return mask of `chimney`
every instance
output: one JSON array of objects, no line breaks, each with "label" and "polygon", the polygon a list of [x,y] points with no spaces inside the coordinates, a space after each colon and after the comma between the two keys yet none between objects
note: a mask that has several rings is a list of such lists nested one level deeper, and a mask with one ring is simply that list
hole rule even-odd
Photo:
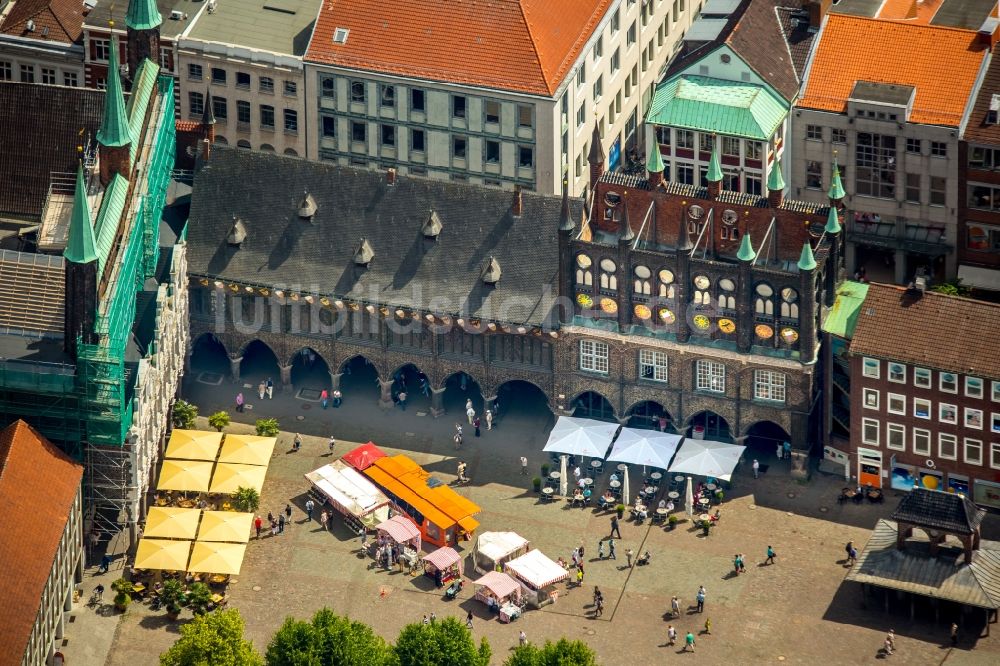
[{"label": "chimney", "polygon": [[516,218],[521,218],[523,211],[523,198],[521,186],[518,183],[515,187],[511,209],[511,214]]},{"label": "chimney", "polygon": [[813,0],[808,2],[804,8],[809,13],[809,26],[811,30],[818,30],[821,26],[823,20],[834,0]]},{"label": "chimney", "polygon": [[392,186],[396,184],[397,171],[395,167],[391,167],[386,170],[386,183],[388,186]]}]

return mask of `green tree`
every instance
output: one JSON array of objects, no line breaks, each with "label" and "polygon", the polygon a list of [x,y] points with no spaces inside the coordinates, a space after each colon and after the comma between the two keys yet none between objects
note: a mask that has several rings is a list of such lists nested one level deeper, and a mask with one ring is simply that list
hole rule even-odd
[{"label": "green tree", "polygon": [[184,400],[179,399],[174,403],[173,410],[173,424],[175,428],[186,429],[193,429],[195,425],[195,421],[198,414],[198,408],[194,405]]},{"label": "green tree", "polygon": [[160,593],[160,598],[168,613],[175,619],[180,613],[182,609],[182,605],[185,599],[185,594],[183,586],[179,580],[171,578],[164,581],[162,589]]},{"label": "green tree", "polygon": [[575,640],[560,639],[557,643],[547,642],[542,648],[530,644],[516,648],[510,657],[504,662],[504,666],[597,666],[596,654],[583,642]]},{"label": "green tree", "polygon": [[971,289],[961,284],[961,280],[956,280],[951,282],[943,282],[930,287],[931,291],[947,295],[964,297],[968,297],[971,293]]},{"label": "green tree", "polygon": [[367,625],[336,614],[327,607],[317,612],[310,623],[287,618],[270,643],[265,658],[267,666],[390,666],[396,663],[392,649]]},{"label": "green tree", "polygon": [[181,627],[181,636],[170,649],[160,656],[160,666],[198,666],[210,664],[214,666],[263,666],[263,659],[254,649],[252,643],[244,638],[245,624],[238,610],[230,609],[195,617],[193,621]]},{"label": "green tree", "polygon": [[227,411],[219,411],[209,416],[208,421],[210,426],[215,428],[217,431],[221,432],[224,428],[230,424],[230,417]]},{"label": "green tree", "polygon": [[133,583],[125,578],[120,578],[111,584],[112,590],[116,593],[113,601],[115,606],[118,610],[125,611],[132,601]]},{"label": "green tree", "polygon": [[236,492],[232,494],[233,502],[238,510],[242,512],[248,512],[253,513],[258,510],[260,503],[260,494],[254,487],[243,487],[241,486],[237,488]]},{"label": "green tree", "polygon": [[274,418],[263,418],[257,420],[255,424],[256,430],[257,436],[276,437],[280,431],[278,420]]},{"label": "green tree", "polygon": [[266,666],[321,666],[322,662],[319,655],[319,648],[316,632],[311,624],[288,617],[272,638],[268,646],[265,656]]},{"label": "green tree", "polygon": [[403,628],[396,642],[395,650],[400,666],[488,666],[492,652],[485,638],[477,648],[469,630],[456,618],[446,618],[427,625],[421,623],[411,624]]}]

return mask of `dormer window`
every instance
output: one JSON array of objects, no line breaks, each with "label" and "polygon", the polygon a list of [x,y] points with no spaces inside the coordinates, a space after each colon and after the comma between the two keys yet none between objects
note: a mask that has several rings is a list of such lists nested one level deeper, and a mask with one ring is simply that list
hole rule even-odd
[{"label": "dormer window", "polygon": [[502,273],[499,263],[494,256],[490,256],[482,272],[482,278],[483,282],[489,285],[495,285],[499,282]]},{"label": "dormer window", "polygon": [[436,239],[443,229],[443,225],[438,215],[435,210],[431,210],[421,229],[423,236],[428,239]]},{"label": "dormer window", "polygon": [[367,238],[363,238],[355,252],[353,259],[356,265],[367,267],[368,265],[374,257],[374,250]]},{"label": "dormer window", "polygon": [[311,220],[316,213],[317,207],[315,200],[311,194],[307,191],[305,191],[298,207],[298,216],[302,219]]},{"label": "dormer window", "polygon": [[227,243],[231,246],[239,247],[246,238],[247,234],[246,228],[242,220],[235,216],[233,218],[233,224],[227,238]]}]

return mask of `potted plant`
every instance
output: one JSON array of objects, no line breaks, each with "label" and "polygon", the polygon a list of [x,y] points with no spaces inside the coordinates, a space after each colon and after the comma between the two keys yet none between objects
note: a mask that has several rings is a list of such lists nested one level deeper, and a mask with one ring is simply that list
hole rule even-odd
[{"label": "potted plant", "polygon": [[116,609],[124,612],[128,607],[132,600],[131,596],[133,589],[133,583],[124,578],[120,578],[111,584],[112,590],[116,593],[113,601]]},{"label": "potted plant", "polygon": [[187,599],[195,615],[203,615],[208,612],[209,606],[212,602],[212,593],[210,588],[204,583],[198,582],[191,585],[187,597]]},{"label": "potted plant", "polygon": [[183,586],[179,580],[175,579],[167,579],[163,584],[162,590],[160,592],[160,599],[165,608],[169,618],[173,621],[177,620],[181,612],[185,597]]},{"label": "potted plant", "polygon": [[257,436],[276,437],[280,432],[278,420],[274,418],[263,418],[257,420],[255,424],[256,432]]},{"label": "potted plant", "polygon": [[618,518],[621,519],[623,518],[624,514],[626,508],[624,504],[618,504],[615,509],[617,513]]},{"label": "potted plant", "polygon": [[720,488],[715,491],[715,498],[717,502],[717,503],[721,504],[724,498],[724,493],[722,489]]},{"label": "potted plant", "polygon": [[545,463],[541,465],[541,469],[542,477],[548,477],[550,472],[551,466],[547,463]]},{"label": "potted plant", "polygon": [[208,421],[210,426],[214,427],[218,432],[222,432],[223,429],[230,424],[230,415],[225,411],[219,411],[209,416]]},{"label": "potted plant", "polygon": [[541,491],[542,479],[536,476],[532,479],[532,483],[534,490],[536,493]]},{"label": "potted plant", "polygon": [[670,515],[668,518],[668,531],[672,531],[675,529],[679,519],[676,515]]},{"label": "potted plant", "polygon": [[260,494],[255,488],[242,486],[237,488],[236,492],[232,494],[233,503],[238,511],[246,513],[254,513],[258,510],[260,502]]},{"label": "potted plant", "polygon": [[198,410],[196,406],[183,400],[178,399],[174,404],[172,412],[173,427],[183,429],[193,429],[198,412]]}]

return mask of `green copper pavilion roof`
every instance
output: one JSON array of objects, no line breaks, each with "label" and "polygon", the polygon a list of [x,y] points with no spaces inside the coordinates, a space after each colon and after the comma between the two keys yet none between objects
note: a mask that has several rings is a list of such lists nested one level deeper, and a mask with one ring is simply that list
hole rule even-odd
[{"label": "green copper pavilion roof", "polygon": [[118,65],[119,61],[115,39],[111,40],[107,83],[105,98],[104,115],[97,136],[98,142],[102,145],[109,147],[120,147],[128,145],[131,141],[128,118],[122,87]]},{"label": "green copper pavilion roof", "polygon": [[706,180],[709,182],[720,182],[723,178],[719,155],[719,144],[720,142],[718,137],[714,137],[713,147],[706,175]]},{"label": "green copper pavilion roof", "polygon": [[156,0],[129,0],[126,16],[126,23],[127,27],[137,30],[148,30],[153,29],[162,24],[162,17],[157,8]]},{"label": "green copper pavilion roof", "polygon": [[729,81],[701,76],[679,74],[657,86],[646,120],[648,123],[767,141],[784,120],[789,108],[779,95],[767,86]]},{"label": "green copper pavilion roof", "polygon": [[833,165],[831,184],[828,193],[828,197],[833,200],[839,200],[845,197],[846,193],[842,185],[838,163],[835,158]]},{"label": "green copper pavilion roof", "polygon": [[825,233],[833,235],[840,233],[842,229],[839,219],[839,215],[836,207],[832,205],[829,208],[828,219],[825,228]]},{"label": "green copper pavilion roof", "polygon": [[650,143],[649,154],[646,167],[649,173],[662,173],[664,169],[664,165],[658,143],[654,141]]},{"label": "green copper pavilion roof", "polygon": [[82,264],[88,263],[97,259],[96,245],[89,204],[86,192],[86,186],[83,178],[82,165],[78,165],[78,169],[74,201],[71,215],[68,241],[63,255],[67,261]]},{"label": "green copper pavilion roof", "polygon": [[849,339],[853,336],[859,313],[868,293],[868,285],[858,282],[846,281],[837,287],[836,298],[834,302],[822,324],[822,330],[842,338]]},{"label": "green copper pavilion roof", "polygon": [[798,265],[799,271],[811,271],[817,268],[817,264],[810,244],[807,240],[803,246]]},{"label": "green copper pavilion roof", "polygon": [[742,261],[752,261],[756,256],[756,252],[754,251],[749,233],[743,234],[743,236],[737,256],[738,259]]},{"label": "green copper pavilion roof", "polygon": [[785,187],[785,183],[782,176],[780,160],[776,160],[770,171],[767,182],[767,189],[770,191],[783,191]]}]

